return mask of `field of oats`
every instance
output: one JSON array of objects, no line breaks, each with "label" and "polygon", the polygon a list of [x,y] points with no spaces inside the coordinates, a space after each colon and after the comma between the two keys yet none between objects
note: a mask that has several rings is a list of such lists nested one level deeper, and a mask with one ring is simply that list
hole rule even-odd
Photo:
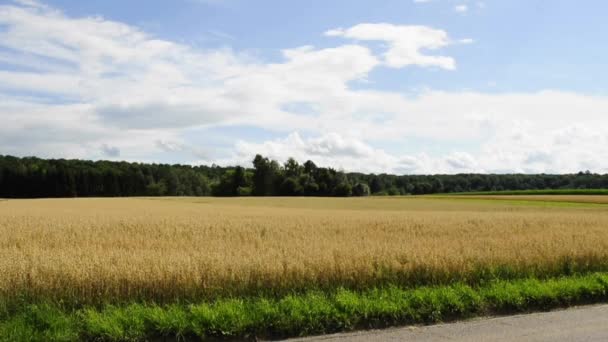
[{"label": "field of oats", "polygon": [[78,305],[134,302],[163,303],[206,301],[237,296],[268,296],[273,298],[311,290],[330,291],[340,288],[357,291],[386,286],[397,286],[402,289],[458,283],[473,286],[480,286],[496,280],[537,279],[608,271],[608,206],[605,200],[590,196],[548,196],[542,201],[525,197],[511,197],[501,200],[493,196],[491,201],[481,197],[473,199],[421,197],[371,198],[139,198],[9,200],[0,202],[0,294],[3,301],[19,300],[33,302],[44,300]]}]

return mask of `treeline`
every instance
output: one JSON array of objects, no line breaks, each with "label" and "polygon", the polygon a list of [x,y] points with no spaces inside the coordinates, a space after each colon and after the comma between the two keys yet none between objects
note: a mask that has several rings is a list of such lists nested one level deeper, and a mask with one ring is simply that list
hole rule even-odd
[{"label": "treeline", "polygon": [[567,189],[595,189],[608,188],[608,176],[586,172],[559,175],[539,174],[471,174],[441,175],[403,175],[347,173],[330,168],[319,167],[310,161],[301,164],[291,158],[282,165],[276,161],[257,155],[253,161],[253,168],[234,167],[177,165],[55,159],[43,159],[32,157],[20,158],[9,156],[0,156],[0,197],[9,198],[121,196],[330,196],[397,195],[514,190]]}]

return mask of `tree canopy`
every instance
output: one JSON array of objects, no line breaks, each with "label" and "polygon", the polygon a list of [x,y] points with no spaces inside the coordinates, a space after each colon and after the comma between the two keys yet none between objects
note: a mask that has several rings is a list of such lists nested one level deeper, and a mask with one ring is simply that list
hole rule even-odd
[{"label": "tree canopy", "polygon": [[398,195],[511,190],[563,189],[595,189],[608,188],[608,176],[586,172],[571,174],[466,174],[444,175],[405,175],[346,173],[330,167],[320,167],[310,160],[301,164],[291,157],[283,164],[257,154],[252,162],[252,168],[234,167],[177,165],[56,159],[44,159],[33,157],[20,158],[11,156],[0,156],[0,197],[9,198],[129,196],[332,196]]}]

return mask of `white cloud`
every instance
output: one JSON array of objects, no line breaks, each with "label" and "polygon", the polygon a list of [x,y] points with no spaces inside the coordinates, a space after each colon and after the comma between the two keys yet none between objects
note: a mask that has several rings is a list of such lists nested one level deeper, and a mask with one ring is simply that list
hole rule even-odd
[{"label": "white cloud", "polygon": [[451,169],[456,170],[476,170],[476,162],[474,158],[470,154],[463,152],[454,152],[445,158],[446,163],[450,166]]},{"label": "white cloud", "polygon": [[15,3],[20,4],[24,6],[42,8],[48,8],[48,7],[38,1],[34,0],[13,0]]},{"label": "white cloud", "polygon": [[[608,99],[563,92],[546,91],[530,94],[498,94],[429,92],[413,99],[383,94],[360,93],[352,98],[352,105],[359,108],[374,107],[381,111],[394,113],[386,123],[344,116],[334,121],[327,115],[323,120],[332,122],[328,129],[312,130],[318,133],[307,139],[292,134],[286,138],[257,143],[240,142],[234,148],[242,158],[232,157],[222,162],[241,160],[248,162],[255,153],[266,153],[282,161],[291,155],[301,161],[312,159],[326,165],[338,165],[348,170],[407,173],[505,172],[574,172],[587,169],[598,172],[608,172],[608,127],[605,123],[605,116],[608,111]],[[374,147],[378,144],[396,146],[392,150],[399,151],[401,147],[428,152],[413,155],[387,151]],[[441,145],[443,150],[431,154],[424,144],[411,142],[421,139]],[[349,145],[357,152],[345,153],[337,147]],[[462,151],[462,145],[476,146]],[[576,121],[572,119],[573,112],[578,116]],[[303,125],[292,129],[306,129]]]},{"label": "white cloud", "polygon": [[267,141],[260,143],[254,143],[242,141],[237,142],[235,146],[235,154],[228,158],[216,161],[225,164],[234,164],[249,165],[255,154],[260,153],[264,155],[283,162],[292,157],[302,162],[312,160],[318,165],[332,167],[340,169],[369,172],[396,171],[400,168],[405,168],[411,171],[419,168],[424,162],[415,157],[409,157],[397,158],[379,149],[374,148],[362,141],[352,137],[346,137],[336,133],[328,133],[317,137],[304,139],[296,131],[283,138]]},{"label": "white cloud", "polygon": [[453,7],[456,12],[464,14],[465,13],[468,11],[468,6],[465,4],[460,4]]},{"label": "white cloud", "polygon": [[115,146],[111,146],[106,144],[103,144],[101,148],[104,155],[111,158],[115,158],[120,156],[120,150],[119,148]]},{"label": "white cloud", "polygon": [[423,67],[434,66],[451,70],[455,68],[455,62],[453,58],[444,56],[433,56],[424,54],[421,50],[434,50],[449,45],[450,41],[446,32],[424,26],[410,26],[396,25],[385,23],[367,23],[363,24],[359,24],[347,29],[333,29],[324,33],[328,36],[337,36],[364,41],[385,41],[388,45],[388,49],[384,55],[385,59],[385,64],[390,67],[399,68],[411,65],[425,66]]},{"label": "white cloud", "polygon": [[161,150],[167,152],[175,152],[180,151],[184,149],[184,144],[180,142],[174,141],[170,141],[158,139],[155,142],[156,147],[157,147]]},{"label": "white cloud", "polygon": [[223,158],[198,161],[207,164],[214,162],[226,165],[249,165],[255,154],[260,153],[282,162],[292,157],[301,162],[312,160],[319,165],[352,171],[381,173],[386,172],[400,174],[473,173],[513,173],[535,173],[546,172],[550,173],[573,172],[588,170],[604,173],[608,172],[608,166],[604,161],[608,156],[608,133],[605,129],[595,130],[592,136],[575,136],[576,143],[565,146],[554,142],[560,131],[534,132],[514,125],[496,136],[483,142],[479,151],[473,153],[458,151],[431,155],[427,153],[405,154],[388,153],[383,149],[374,147],[361,139],[341,135],[337,133],[329,133],[309,138],[303,138],[296,131],[284,137],[259,143],[240,141],[235,144],[233,155]]}]

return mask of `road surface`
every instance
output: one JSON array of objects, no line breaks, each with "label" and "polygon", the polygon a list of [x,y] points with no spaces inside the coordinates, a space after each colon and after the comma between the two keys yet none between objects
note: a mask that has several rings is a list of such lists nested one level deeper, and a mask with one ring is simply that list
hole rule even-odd
[{"label": "road surface", "polygon": [[558,311],[503,317],[479,319],[461,322],[428,326],[420,326],[366,331],[320,336],[290,340],[305,342],[321,341],[326,342],[367,341],[413,341],[428,342],[451,341],[548,341],[608,341],[608,305],[580,307]]}]

